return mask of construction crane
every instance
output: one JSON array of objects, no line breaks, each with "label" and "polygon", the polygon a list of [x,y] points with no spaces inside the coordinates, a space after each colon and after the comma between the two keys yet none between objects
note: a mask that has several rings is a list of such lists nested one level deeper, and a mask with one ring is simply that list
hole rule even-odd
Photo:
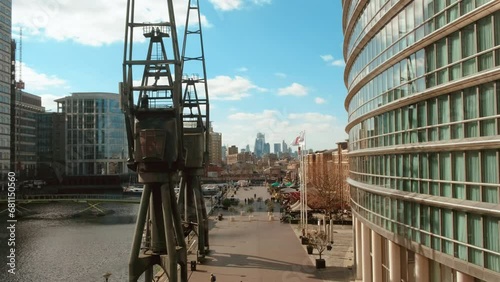
[{"label": "construction crane", "polygon": [[[208,233],[208,218],[201,187],[201,177],[208,162],[209,114],[209,101],[202,33],[199,0],[190,0],[188,5],[184,36],[182,48],[183,92],[182,104],[183,110],[182,116],[183,120],[184,144],[187,153],[185,166],[181,173],[180,190],[178,202],[182,218],[186,226],[191,228],[197,226],[196,231],[198,247],[197,259],[202,260],[209,248]],[[195,73],[185,74],[189,71]]]},{"label": "construction crane", "polygon": [[[187,281],[187,251],[174,189],[177,175],[184,164],[181,97],[182,93],[181,81],[182,75],[174,12],[172,0],[168,0],[165,7],[167,19],[163,22],[149,23],[136,22],[134,10],[138,1],[127,0],[127,8],[123,68],[123,82],[120,87],[122,107],[124,111],[128,138],[129,167],[138,173],[139,182],[145,184],[140,204],[129,263],[129,281],[137,281],[144,272],[145,281],[153,281],[153,265],[160,265],[170,281]],[[135,57],[140,56],[132,49],[135,45],[134,36],[137,29],[142,29],[142,35],[150,41],[145,59]],[[134,85],[134,78],[142,70],[141,85]],[[143,245],[143,235],[148,239]],[[177,270],[178,264],[181,268],[179,276]],[[167,56],[167,45],[170,51]]]},{"label": "construction crane", "polygon": [[16,81],[16,89],[22,90],[25,89],[25,84],[23,80],[22,79],[22,41],[23,37],[22,32],[22,26],[20,29],[20,33],[19,50],[20,48],[19,55],[19,79],[20,80]]},{"label": "construction crane", "polygon": [[[193,226],[198,226],[196,232],[199,238],[199,254],[203,255],[208,247],[208,222],[199,180],[207,155],[208,96],[206,88],[206,79],[183,78],[182,71],[186,58],[181,59],[179,52],[176,24],[172,0],[165,0],[167,20],[160,22],[137,22],[135,16],[136,0],[127,0],[126,25],[123,64],[123,81],[120,85],[121,106],[124,111],[128,142],[128,167],[137,172],[139,182],[144,184],[129,262],[129,281],[136,281],[144,274],[145,281],[153,281],[153,265],[161,266],[169,281],[187,281],[187,252],[185,238],[188,232],[195,231]],[[136,42],[134,36],[138,30],[142,30],[142,34],[149,42],[145,57],[133,46],[141,47]],[[182,210],[178,205],[175,194],[175,187],[179,180],[179,174],[183,180],[181,187]],[[200,83],[205,85],[205,94],[200,98],[195,90],[188,90]],[[141,74],[140,83],[134,84],[139,74]],[[183,83],[187,86],[183,96]],[[205,69],[203,58],[203,74]]]}]

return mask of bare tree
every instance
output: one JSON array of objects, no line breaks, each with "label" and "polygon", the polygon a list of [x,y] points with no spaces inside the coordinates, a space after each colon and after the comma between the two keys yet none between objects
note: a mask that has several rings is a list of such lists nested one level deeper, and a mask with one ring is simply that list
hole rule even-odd
[{"label": "bare tree", "polygon": [[341,196],[340,189],[342,189],[342,184],[338,176],[328,173],[326,174],[317,174],[311,179],[308,185],[308,203],[311,208],[323,210],[324,213],[331,218],[332,214],[339,210],[341,206]]}]

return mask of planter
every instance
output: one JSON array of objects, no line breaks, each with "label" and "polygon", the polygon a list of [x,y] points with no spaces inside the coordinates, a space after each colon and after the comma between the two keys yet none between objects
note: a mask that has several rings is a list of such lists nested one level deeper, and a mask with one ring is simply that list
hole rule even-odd
[{"label": "planter", "polygon": [[316,259],[316,267],[317,269],[321,269],[326,267],[326,264],[324,259]]},{"label": "planter", "polygon": [[309,239],[306,237],[301,237],[301,241],[302,245],[307,245],[309,243]]},{"label": "planter", "polygon": [[309,245],[305,248],[307,249],[307,253],[309,254],[313,254],[313,247],[310,245]]}]

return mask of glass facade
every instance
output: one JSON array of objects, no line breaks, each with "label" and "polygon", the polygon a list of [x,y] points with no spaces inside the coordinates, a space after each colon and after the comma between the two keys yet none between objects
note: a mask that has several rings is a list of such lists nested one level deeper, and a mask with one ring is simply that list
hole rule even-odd
[{"label": "glass facade", "polygon": [[0,180],[6,180],[7,175],[10,170],[10,124],[11,120],[10,116],[11,92],[10,86],[11,64],[11,14],[12,4],[11,0],[2,0],[0,3],[0,172]]},{"label": "glass facade", "polygon": [[66,118],[66,175],[73,175],[121,174],[128,172],[125,163],[126,158],[127,142],[124,116],[120,109],[119,102],[119,95],[110,93],[74,93],[70,96],[55,101],[58,103],[58,112],[64,113]]},{"label": "glass facade", "polygon": [[[404,1],[374,0],[359,6],[360,1],[344,1],[344,21],[346,66],[345,77],[348,93],[345,104],[349,117],[347,128],[349,136],[351,200],[353,209],[362,223],[381,228],[381,233],[394,235],[404,239],[409,249],[416,244],[425,250],[419,253],[424,256],[430,251],[436,254],[430,268],[432,281],[444,281],[436,269],[450,268],[450,273],[456,273],[454,258],[467,267],[459,270],[479,280],[500,279],[500,75],[500,1],[476,0],[426,0]],[[477,275],[483,269],[485,274]]]},{"label": "glass facade", "polygon": [[45,110],[44,109],[41,104],[41,97],[17,89],[16,94],[16,132],[15,136],[16,172],[21,179],[32,179],[36,176],[37,170],[37,162],[38,158],[37,153],[37,129],[38,125],[37,120],[37,115]]}]

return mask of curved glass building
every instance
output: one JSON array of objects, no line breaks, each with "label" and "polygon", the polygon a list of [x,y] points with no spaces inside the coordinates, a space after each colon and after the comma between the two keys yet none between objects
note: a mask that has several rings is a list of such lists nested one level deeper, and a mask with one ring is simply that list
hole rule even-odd
[{"label": "curved glass building", "polygon": [[96,92],[84,92],[82,93],[73,93],[69,96],[55,100],[58,105],[58,112],[65,114],[66,124],[66,175],[91,175],[114,174],[123,174],[128,172],[126,165],[126,158],[127,142],[124,115],[119,106],[120,100],[119,94]]},{"label": "curved glass building", "polygon": [[354,220],[357,278],[368,281],[500,281],[500,183],[500,0],[343,0],[344,55],[346,60],[345,81],[348,91],[345,103],[348,114],[350,173],[349,182]]}]

